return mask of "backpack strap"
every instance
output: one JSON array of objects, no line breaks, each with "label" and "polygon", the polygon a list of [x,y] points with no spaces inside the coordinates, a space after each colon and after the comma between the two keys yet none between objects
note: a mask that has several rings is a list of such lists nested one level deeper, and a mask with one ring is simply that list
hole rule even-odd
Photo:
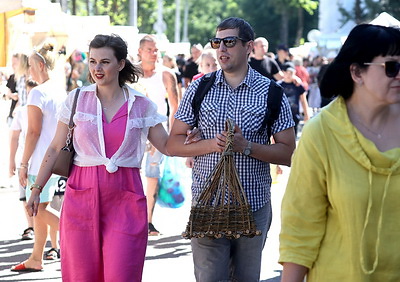
[{"label": "backpack strap", "polygon": [[205,74],[204,76],[199,79],[201,79],[199,84],[192,101],[192,106],[195,119],[195,123],[194,127],[198,127],[199,113],[201,104],[205,96],[210,89],[214,83],[216,78],[216,72],[212,72],[212,73]]},{"label": "backpack strap", "polygon": [[260,130],[263,131],[266,129],[268,138],[267,140],[267,144],[270,144],[270,138],[272,134],[272,127],[273,123],[277,120],[280,114],[281,106],[281,102],[283,94],[283,88],[275,82],[271,80],[268,92],[267,103],[267,110]]}]

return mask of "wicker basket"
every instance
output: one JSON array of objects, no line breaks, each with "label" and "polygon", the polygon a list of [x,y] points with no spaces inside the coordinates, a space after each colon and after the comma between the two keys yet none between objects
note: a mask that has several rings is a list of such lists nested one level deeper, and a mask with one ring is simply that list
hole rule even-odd
[{"label": "wicker basket", "polygon": [[228,133],[226,145],[222,156],[206,181],[202,190],[203,190],[194,206],[192,206],[188,224],[185,231],[181,236],[187,239],[208,237],[209,239],[225,237],[229,239],[236,239],[242,236],[253,237],[256,235],[261,235],[261,231],[257,230],[255,224],[252,212],[239,178],[235,164],[232,151],[234,130],[234,122],[229,119],[226,122],[226,129]]}]

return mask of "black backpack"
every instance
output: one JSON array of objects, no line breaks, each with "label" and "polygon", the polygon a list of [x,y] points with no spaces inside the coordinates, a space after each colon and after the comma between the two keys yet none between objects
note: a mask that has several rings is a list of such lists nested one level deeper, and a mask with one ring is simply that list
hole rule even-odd
[{"label": "black backpack", "polygon": [[[278,119],[280,113],[281,107],[281,102],[283,94],[283,88],[275,82],[271,80],[269,90],[267,101],[267,110],[261,127],[259,130],[261,133],[266,127],[268,139],[267,143],[270,144],[270,138],[272,134],[272,126],[274,122]],[[192,101],[192,106],[195,118],[195,127],[199,126],[198,125],[200,106],[205,96],[210,89],[214,83],[216,78],[216,72],[212,72],[207,74],[202,77]]]}]

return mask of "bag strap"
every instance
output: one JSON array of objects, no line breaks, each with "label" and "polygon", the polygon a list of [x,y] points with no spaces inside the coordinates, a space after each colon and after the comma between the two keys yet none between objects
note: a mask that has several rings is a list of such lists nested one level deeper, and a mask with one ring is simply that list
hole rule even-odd
[{"label": "bag strap", "polygon": [[214,83],[216,78],[216,71],[214,72],[208,73],[204,75],[204,76],[199,79],[201,79],[199,84],[192,101],[192,106],[195,119],[195,123],[194,127],[198,127],[198,120],[200,108],[202,102],[205,96],[210,89]]},{"label": "bag strap", "polygon": [[72,149],[72,140],[73,130],[75,125],[73,121],[73,117],[76,111],[77,101],[78,96],[80,91],[80,88],[77,88],[74,99],[72,108],[68,127],[68,131],[66,139],[66,144],[63,149],[66,150],[71,151]]},{"label": "bag strap", "polygon": [[267,110],[260,130],[262,131],[266,129],[267,131],[267,144],[270,144],[270,138],[272,134],[272,127],[273,123],[277,120],[280,114],[281,106],[281,102],[283,94],[283,88],[275,82],[271,80],[268,92],[267,103]]},{"label": "bag strap", "polygon": [[80,91],[80,88],[76,88],[78,89],[76,90],[74,99],[73,104],[71,111],[71,113],[68,127],[72,129],[74,126],[73,117],[76,111],[77,101],[78,96]]}]

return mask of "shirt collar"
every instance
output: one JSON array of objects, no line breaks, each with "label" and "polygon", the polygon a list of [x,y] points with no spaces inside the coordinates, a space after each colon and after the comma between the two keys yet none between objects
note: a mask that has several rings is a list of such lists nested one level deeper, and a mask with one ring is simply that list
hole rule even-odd
[{"label": "shirt collar", "polygon": [[[249,87],[251,87],[255,78],[255,73],[254,69],[251,68],[249,64],[248,66],[248,71],[245,77],[238,87],[240,87],[240,85],[244,84]],[[226,85],[226,81],[223,75],[223,71],[222,70],[218,70],[216,74],[216,78],[215,83],[218,84],[225,83]]]}]

